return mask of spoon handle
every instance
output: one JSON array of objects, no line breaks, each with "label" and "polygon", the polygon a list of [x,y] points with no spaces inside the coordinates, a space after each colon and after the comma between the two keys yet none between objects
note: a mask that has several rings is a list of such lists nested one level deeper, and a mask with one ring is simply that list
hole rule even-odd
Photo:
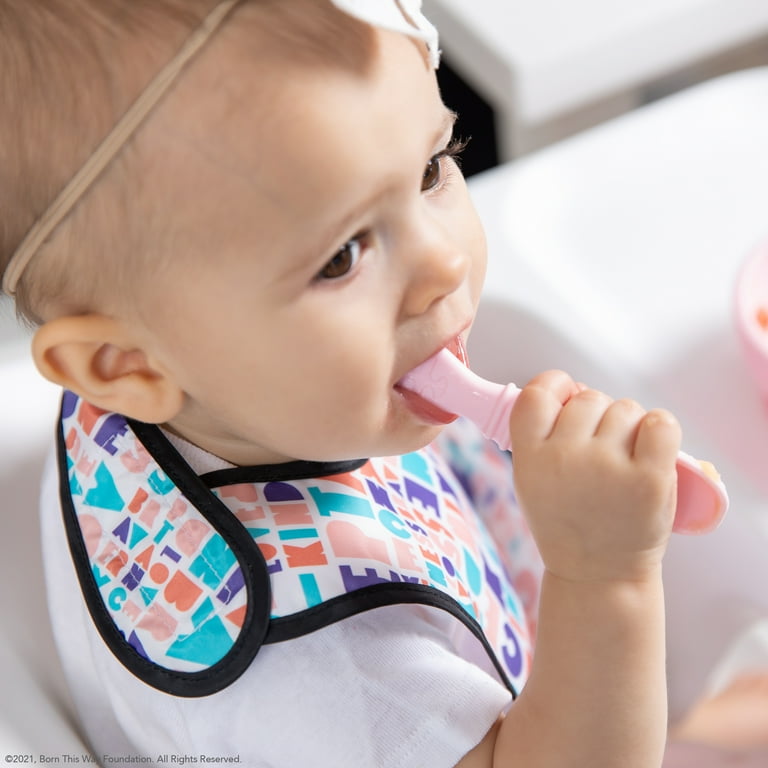
[{"label": "spoon handle", "polygon": [[[520,389],[513,384],[504,385],[488,381],[471,371],[447,349],[443,349],[406,375],[401,382],[403,386],[413,391],[447,411],[463,416],[475,423],[484,435],[493,440],[503,450],[510,450],[509,416]],[[713,466],[680,451],[676,462],[677,476],[677,505],[673,531],[688,534],[709,532],[718,526],[727,511],[729,502],[726,489]]]}]

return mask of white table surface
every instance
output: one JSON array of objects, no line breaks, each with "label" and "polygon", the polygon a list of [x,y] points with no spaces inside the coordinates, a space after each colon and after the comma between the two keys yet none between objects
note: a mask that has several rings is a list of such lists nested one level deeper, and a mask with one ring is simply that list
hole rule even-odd
[{"label": "white table surface", "polygon": [[[491,378],[524,381],[540,369],[558,367],[617,396],[633,396],[647,405],[669,407],[684,424],[684,450],[717,464],[731,494],[731,513],[716,534],[703,537],[674,537],[668,571],[685,572],[686,578],[671,578],[668,601],[671,628],[670,667],[676,690],[672,711],[679,711],[734,636],[757,615],[768,615],[768,414],[747,371],[733,322],[732,293],[737,270],[753,244],[768,236],[768,67],[724,77],[662,101],[474,179],[471,188],[488,233],[491,258],[484,305],[476,325],[483,337],[494,331],[507,341],[507,352],[470,347],[473,365]],[[685,628],[698,628],[694,644]]]},{"label": "white table surface", "polygon": [[517,121],[528,125],[542,123],[573,109],[626,90],[735,47],[768,33],[768,1],[760,0],[545,0],[425,0],[424,9],[441,32],[441,44],[457,68],[505,114],[507,127]]}]

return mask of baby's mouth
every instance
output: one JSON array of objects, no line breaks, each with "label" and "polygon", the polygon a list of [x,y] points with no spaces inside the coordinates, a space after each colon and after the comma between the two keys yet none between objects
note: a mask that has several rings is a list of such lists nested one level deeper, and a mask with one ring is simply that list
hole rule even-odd
[{"label": "baby's mouth", "polygon": [[445,347],[467,367],[469,367],[469,361],[464,340],[461,336],[457,336],[450,342]]},{"label": "baby's mouth", "polygon": [[[402,396],[408,409],[421,420],[434,425],[446,425],[456,420],[458,416],[442,409],[420,395],[404,387],[398,382],[395,386],[395,390]],[[446,348],[466,366],[468,366],[468,359],[464,342],[462,336],[457,336],[446,344]]]}]

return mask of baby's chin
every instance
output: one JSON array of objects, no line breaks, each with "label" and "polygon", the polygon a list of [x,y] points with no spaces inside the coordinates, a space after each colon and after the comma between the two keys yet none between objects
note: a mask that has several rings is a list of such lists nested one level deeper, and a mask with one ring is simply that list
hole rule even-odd
[{"label": "baby's chin", "polygon": [[436,424],[420,423],[410,420],[406,429],[401,430],[389,440],[377,446],[374,451],[368,454],[369,458],[402,455],[420,450],[426,447],[438,437],[446,426],[445,424]]},{"label": "baby's chin", "polygon": [[307,433],[296,445],[286,444],[282,447],[286,452],[281,463],[292,461],[305,461],[321,463],[332,463],[402,455],[423,449],[436,439],[445,427],[445,423],[431,423],[415,417],[410,411],[400,405],[383,415],[372,414],[368,423],[361,418],[358,430],[345,436],[338,430],[334,431],[329,428],[314,427],[313,436],[308,439]]}]

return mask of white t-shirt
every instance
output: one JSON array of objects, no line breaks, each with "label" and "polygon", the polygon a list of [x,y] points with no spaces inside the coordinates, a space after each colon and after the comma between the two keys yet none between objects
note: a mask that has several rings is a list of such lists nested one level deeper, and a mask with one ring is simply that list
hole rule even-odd
[{"label": "white t-shirt", "polygon": [[[154,689],[137,679],[114,657],[97,632],[83,600],[69,552],[60,509],[57,470],[53,459],[48,465],[42,489],[43,550],[53,630],[86,737],[103,765],[134,764],[120,759],[138,756],[148,765],[206,764],[203,758],[234,758],[249,768],[329,768],[393,766],[400,768],[450,768],[478,743],[512,699],[493,672],[489,658],[466,627],[442,610],[422,605],[387,606],[359,614],[289,642],[264,645],[246,672],[223,691],[201,698],[176,697]],[[206,471],[213,469],[207,456],[198,456]],[[186,452],[192,467],[197,459]]]}]

